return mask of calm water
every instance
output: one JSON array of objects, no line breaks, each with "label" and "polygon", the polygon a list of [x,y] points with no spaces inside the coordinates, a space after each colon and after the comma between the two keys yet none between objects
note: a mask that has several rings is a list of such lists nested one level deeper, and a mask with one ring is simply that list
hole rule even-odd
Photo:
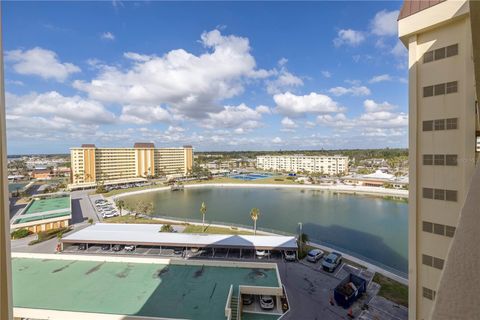
[{"label": "calm water", "polygon": [[9,183],[8,186],[9,192],[17,192],[15,191],[20,190],[28,184],[29,183],[23,182],[21,183]]},{"label": "calm water", "polygon": [[211,187],[172,192],[168,191],[153,192],[125,197],[125,201],[132,206],[139,200],[154,202],[154,216],[173,216],[182,219],[202,219],[199,210],[202,200],[206,203],[208,210],[206,216],[206,221],[213,221],[246,225],[252,225],[249,213],[252,207],[259,207],[261,214],[256,226],[297,234],[299,221],[303,223],[303,231],[309,235],[311,241],[328,245],[383,267],[387,267],[403,274],[407,272],[408,240],[408,203],[364,196],[341,195],[326,191],[271,188],[220,188]]}]

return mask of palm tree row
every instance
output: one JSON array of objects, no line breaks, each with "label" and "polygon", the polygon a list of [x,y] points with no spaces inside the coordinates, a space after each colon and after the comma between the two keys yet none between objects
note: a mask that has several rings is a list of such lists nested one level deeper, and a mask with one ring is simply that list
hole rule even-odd
[{"label": "palm tree row", "polygon": [[[256,227],[257,221],[260,216],[260,210],[257,208],[252,208],[252,209],[250,212],[250,216],[254,223],[254,235],[256,235]],[[202,202],[200,209],[200,212],[202,216],[202,232],[205,232],[205,216],[207,211],[207,207],[205,203],[206,202]]]}]

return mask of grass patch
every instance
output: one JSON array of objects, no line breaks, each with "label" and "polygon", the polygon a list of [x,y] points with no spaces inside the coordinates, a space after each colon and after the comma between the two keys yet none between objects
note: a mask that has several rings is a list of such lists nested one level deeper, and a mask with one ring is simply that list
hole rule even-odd
[{"label": "grass patch", "polygon": [[129,192],[141,190],[144,190],[156,188],[164,187],[167,185],[161,184],[157,184],[155,185],[148,185],[146,186],[134,187],[126,189],[120,189],[114,190],[104,193],[103,194],[104,197],[108,197],[124,193]]},{"label": "grass patch", "polygon": [[103,220],[103,222],[108,223],[122,223],[141,224],[171,224],[171,222],[163,221],[162,220],[152,219],[140,217],[135,218],[133,215],[125,215],[123,216],[119,216],[106,219]]},{"label": "grass patch", "polygon": [[[219,227],[206,225],[205,228],[205,233],[210,234],[222,234],[243,235],[251,235],[254,233],[250,231],[238,230],[238,228],[223,227]],[[203,233],[203,226],[199,225],[187,225],[184,231],[182,232],[187,233]]]},{"label": "grass patch", "polygon": [[27,229],[23,229],[18,229],[12,232],[11,235],[11,239],[20,239],[28,236],[32,233]]},{"label": "grass patch", "polygon": [[51,230],[38,232],[37,235],[37,239],[32,241],[27,244],[29,245],[33,245],[52,239],[56,237],[60,237],[64,234],[71,231],[73,227],[66,227],[62,228],[54,229]]},{"label": "grass patch", "polygon": [[383,297],[395,303],[408,307],[408,287],[396,281],[386,277],[378,273],[376,273],[373,279],[374,282],[378,283],[381,287],[378,295]]}]

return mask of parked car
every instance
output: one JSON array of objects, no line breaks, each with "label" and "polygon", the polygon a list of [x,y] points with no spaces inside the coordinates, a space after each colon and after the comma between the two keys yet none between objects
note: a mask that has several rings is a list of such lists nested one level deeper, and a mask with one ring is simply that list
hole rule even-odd
[{"label": "parked car", "polygon": [[320,260],[323,257],[324,253],[325,252],[319,249],[313,249],[309,251],[306,258],[307,258],[307,261],[315,263]]},{"label": "parked car", "polygon": [[251,294],[243,294],[242,297],[242,301],[243,305],[251,305],[254,301],[254,296]]},{"label": "parked car", "polygon": [[117,244],[113,246],[112,249],[114,252],[118,252],[122,250],[123,250],[123,246],[118,244]]},{"label": "parked car", "polygon": [[260,298],[260,305],[262,309],[269,310],[274,309],[274,299],[272,296],[268,296],[262,295]]},{"label": "parked car", "polygon": [[173,251],[174,251],[174,255],[183,255],[183,248],[174,248]]},{"label": "parked car", "polygon": [[114,217],[119,215],[120,214],[116,211],[109,211],[111,212],[106,212],[102,214],[103,218],[109,218]]},{"label": "parked car", "polygon": [[112,247],[108,244],[103,244],[101,248],[103,251],[107,251],[111,249],[109,248]]},{"label": "parked car", "polygon": [[334,272],[337,267],[341,264],[342,260],[342,256],[341,254],[336,252],[331,252],[322,262],[322,266],[324,270],[330,272]]},{"label": "parked car", "polygon": [[133,245],[127,245],[124,247],[125,251],[127,251],[131,252],[135,250],[135,246]]},{"label": "parked car", "polygon": [[295,251],[287,250],[288,251],[284,251],[284,256],[286,261],[296,261],[297,257],[296,258],[296,253]]},{"label": "parked car", "polygon": [[78,246],[78,250],[82,250],[83,251],[87,249],[87,245],[84,243],[80,243]]},{"label": "parked car", "polygon": [[264,250],[256,250],[256,256],[259,260],[260,259],[266,258],[270,256],[270,253]]}]

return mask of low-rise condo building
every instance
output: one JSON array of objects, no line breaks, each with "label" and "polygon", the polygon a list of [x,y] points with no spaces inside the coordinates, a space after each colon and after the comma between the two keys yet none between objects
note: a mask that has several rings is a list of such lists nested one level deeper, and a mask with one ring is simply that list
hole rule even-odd
[{"label": "low-rise condo building", "polygon": [[92,144],[84,144],[78,148],[71,148],[72,187],[84,187],[93,186],[100,182],[107,184],[111,183],[134,182],[136,178],[142,178],[154,176],[173,175],[184,175],[191,171],[193,162],[193,150],[192,146],[186,146],[178,148],[155,148],[154,143],[135,143],[133,148],[99,148]]},{"label": "low-rise condo building", "polygon": [[257,169],[287,172],[301,172],[320,173],[330,175],[344,174],[348,173],[348,166],[349,158],[345,156],[341,156],[337,155],[333,156],[310,156],[299,154],[295,155],[271,155],[257,156],[256,161]]}]

